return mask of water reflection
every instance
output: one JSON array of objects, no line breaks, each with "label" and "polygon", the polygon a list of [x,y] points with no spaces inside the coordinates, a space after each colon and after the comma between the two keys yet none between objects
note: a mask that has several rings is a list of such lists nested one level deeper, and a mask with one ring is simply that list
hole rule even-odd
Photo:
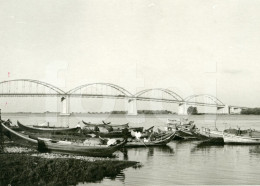
[{"label": "water reflection", "polygon": [[[147,159],[153,157],[153,156],[162,155],[170,155],[174,154],[174,149],[171,147],[167,145],[165,146],[151,147],[147,147],[131,148],[127,148],[121,149],[122,159],[125,160],[133,160],[133,156],[138,156],[145,157],[142,155],[146,154],[146,157]],[[129,153],[130,155],[131,158],[129,158]]]},{"label": "water reflection", "polygon": [[255,154],[260,156],[260,145],[259,145],[249,148],[249,152],[253,154]]},{"label": "water reflection", "polygon": [[[197,141],[173,141],[164,147],[149,147],[124,149],[120,152],[116,152],[117,159],[121,160],[138,161],[143,165],[141,169],[127,168],[115,178],[106,178],[102,181],[94,185],[138,185],[186,185],[190,184],[197,185],[208,185],[212,184],[221,185],[251,185],[260,183],[260,166],[258,166],[260,161],[260,146],[246,146],[215,144]],[[45,121],[55,122],[55,118],[63,127],[70,123],[70,127],[76,126],[79,121],[86,120],[94,123],[102,120],[99,115],[82,115],[70,116],[68,121],[66,117],[54,117],[47,115],[42,117],[24,116],[5,116],[6,119],[18,120],[27,124],[33,124]],[[260,126],[259,124],[260,120],[260,116],[218,116],[218,128],[221,130],[226,127],[220,123],[227,122],[232,128],[238,125],[242,128],[248,128],[248,123],[251,127],[259,130]],[[164,126],[168,115],[158,116],[139,116],[130,118],[137,120],[139,119],[143,121],[142,126],[148,128],[153,125],[158,126]],[[201,123],[201,126],[214,126],[214,123],[210,123],[204,119],[213,117],[200,115],[189,118],[196,123]],[[105,121],[110,121],[113,123],[122,123],[129,122],[127,118],[123,115],[112,115]],[[134,126],[138,124],[130,122],[130,126]],[[85,185],[92,185],[92,183],[88,183]]]},{"label": "water reflection", "polygon": [[224,143],[223,138],[218,141],[210,141],[212,140],[203,141],[199,142],[196,147],[199,148],[203,148],[209,146],[224,146]]},{"label": "water reflection", "polygon": [[194,153],[199,151],[201,152],[205,152],[210,153],[210,152],[213,148],[214,150],[224,148],[224,144],[220,143],[214,143],[216,144],[212,143],[204,142],[200,142],[192,148],[191,149],[191,153]]}]

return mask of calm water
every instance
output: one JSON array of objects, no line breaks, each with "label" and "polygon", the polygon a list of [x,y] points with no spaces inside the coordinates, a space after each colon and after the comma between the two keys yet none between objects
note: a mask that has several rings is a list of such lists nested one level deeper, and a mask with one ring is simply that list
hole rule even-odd
[{"label": "calm water", "polygon": [[[117,151],[118,159],[123,160],[130,160],[142,162],[143,167],[139,169],[130,168],[126,169],[113,180],[106,178],[98,183],[90,183],[86,185],[172,185],[177,184],[181,185],[194,184],[200,185],[204,184],[209,185],[252,185],[260,184],[260,146],[244,146],[234,145],[208,146],[200,147],[198,141],[186,142],[171,141],[166,147],[140,148],[134,148],[128,149],[124,154]],[[3,115],[4,119],[11,119],[15,124],[17,119],[25,124],[34,124],[48,121],[52,124],[58,126],[76,126],[82,120],[93,122],[110,121],[116,124],[129,122],[131,126],[143,126],[146,128],[153,126],[157,128],[164,128],[167,118],[175,118],[181,116],[165,115],[158,115],[154,116],[148,115],[131,116],[117,115],[73,115],[69,117],[61,117],[54,114],[41,115],[19,114],[13,115]],[[194,120],[198,127],[205,126],[212,128],[216,125],[220,130],[231,127],[239,127],[242,129],[252,128],[260,130],[260,116],[244,116],[238,115],[220,116],[210,115],[204,116],[190,116],[189,119]]]}]

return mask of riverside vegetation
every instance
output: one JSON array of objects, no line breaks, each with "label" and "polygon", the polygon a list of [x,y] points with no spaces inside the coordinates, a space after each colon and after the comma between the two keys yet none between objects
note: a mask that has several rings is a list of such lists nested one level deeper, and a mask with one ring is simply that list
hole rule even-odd
[{"label": "riverside vegetation", "polygon": [[110,158],[103,159],[93,158],[82,158],[78,159],[77,156],[71,156],[61,155],[53,157],[53,154],[48,154],[44,157],[34,149],[32,149],[26,145],[19,146],[14,144],[5,136],[4,137],[0,126],[0,186],[9,184],[14,185],[75,185],[81,182],[92,182],[101,181],[105,177],[115,178],[123,169],[130,167],[136,168],[141,166],[136,161],[121,161]]},{"label": "riverside vegetation", "polygon": [[119,174],[122,169],[133,166],[137,164],[137,162],[129,161],[106,160],[88,161],[79,159],[67,158],[57,158],[51,159],[36,157],[31,156],[27,154],[0,154],[0,159],[1,163],[0,170],[0,185],[9,185],[7,184],[16,185],[75,185],[80,182],[88,182],[99,181],[106,177],[115,178],[117,174]]}]

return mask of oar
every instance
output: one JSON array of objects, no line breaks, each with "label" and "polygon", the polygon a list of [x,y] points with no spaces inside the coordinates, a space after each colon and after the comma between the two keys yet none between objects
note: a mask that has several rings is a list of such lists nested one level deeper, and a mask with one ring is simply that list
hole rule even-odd
[{"label": "oar", "polygon": [[145,146],[147,148],[146,144],[142,141],[141,141]]}]

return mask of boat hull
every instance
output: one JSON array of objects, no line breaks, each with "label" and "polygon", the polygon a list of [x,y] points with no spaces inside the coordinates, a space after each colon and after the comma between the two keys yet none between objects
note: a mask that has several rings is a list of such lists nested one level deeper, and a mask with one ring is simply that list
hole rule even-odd
[{"label": "boat hull", "polygon": [[26,142],[30,144],[37,145],[38,141],[37,143],[37,140],[29,138],[30,137],[22,134],[20,134],[20,133],[13,130],[6,126],[2,123],[1,124],[5,131],[6,130],[8,132],[12,140],[14,136],[14,138],[18,140],[15,140],[18,143],[20,143],[20,140],[22,140],[23,145],[25,141]]},{"label": "boat hull", "polygon": [[22,124],[18,121],[17,122],[17,123],[19,127],[20,128],[25,131],[35,133],[73,133],[78,132],[79,128],[80,129],[79,127],[73,128],[38,128],[27,126],[26,126]]},{"label": "boat hull", "polygon": [[121,148],[126,144],[126,140],[125,140],[119,144],[114,146],[106,146],[102,145],[98,146],[89,146],[85,145],[59,141],[45,140],[38,139],[38,151],[43,152],[55,152],[67,154],[75,154],[87,156],[96,157],[108,157],[112,156],[113,153]]},{"label": "boat hull", "polygon": [[260,144],[260,138],[254,138],[247,136],[240,136],[233,134],[223,133],[223,137],[225,145],[226,144]]}]

